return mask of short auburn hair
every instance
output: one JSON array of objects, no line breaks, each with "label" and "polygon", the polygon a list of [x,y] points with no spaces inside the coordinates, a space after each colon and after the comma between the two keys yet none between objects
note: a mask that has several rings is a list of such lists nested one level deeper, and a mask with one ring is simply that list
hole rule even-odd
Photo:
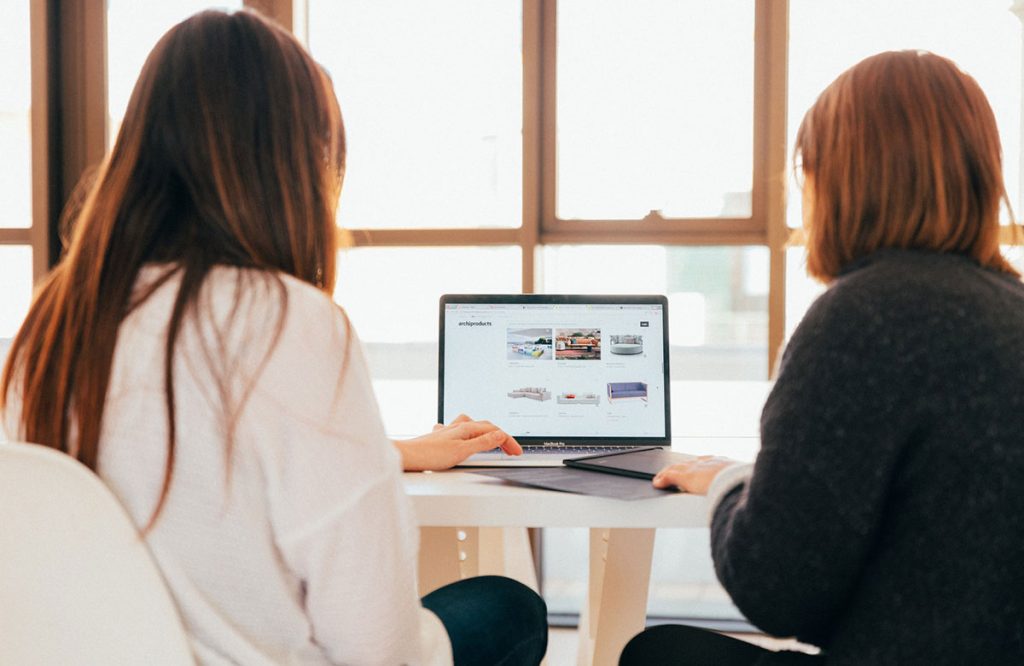
[{"label": "short auburn hair", "polygon": [[881,53],[865,59],[846,71],[823,91],[802,121],[794,145],[794,168],[806,175],[812,207],[807,224],[808,274],[825,282],[833,280],[848,264],[883,248],[918,249],[967,255],[988,268],[1020,276],[999,251],[999,206],[1007,201],[1002,174],[1001,145],[993,112],[977,82],[949,60],[929,52],[908,50]]}]

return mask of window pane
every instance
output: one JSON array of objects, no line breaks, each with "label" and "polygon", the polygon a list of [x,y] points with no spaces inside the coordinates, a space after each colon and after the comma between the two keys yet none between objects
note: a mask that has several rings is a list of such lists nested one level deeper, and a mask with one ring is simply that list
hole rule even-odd
[{"label": "window pane", "polygon": [[0,152],[4,157],[0,170],[0,200],[4,204],[0,213],[0,227],[29,228],[32,222],[31,155],[30,124],[31,84],[29,12],[30,2],[3,2],[4,20],[0,29],[0,80],[4,81],[0,89]]},{"label": "window pane", "polygon": [[786,309],[786,340],[788,341],[794,331],[807,310],[816,298],[825,291],[825,285],[809,277],[806,270],[807,256],[806,247],[788,247],[786,255],[786,291],[785,295]]},{"label": "window pane", "polygon": [[517,1],[480,2],[476,0],[361,2],[350,0],[309,0],[309,45],[314,56],[327,68],[333,79],[345,121],[349,154],[339,223],[348,228],[513,227],[521,225],[522,139],[522,78],[521,3]]},{"label": "window pane", "polygon": [[211,6],[211,0],[107,0],[107,41],[108,93],[108,146],[113,144],[133,88],[146,58],[159,39],[168,29],[193,14],[208,8],[237,9],[242,8],[242,0],[215,0]]},{"label": "window pane", "polygon": [[[886,50],[925,49],[950,58],[979,82],[994,110],[1003,144],[1004,172],[1010,200],[1018,216],[1024,208],[1021,198],[1020,139],[1021,103],[1021,21],[1008,9],[1012,3],[1002,0],[904,0],[900,2],[885,0],[790,0],[789,137],[791,143],[804,114],[824,87],[843,71],[865,57]],[[800,225],[799,207],[791,205],[788,217],[791,227]],[[789,201],[799,203],[799,196],[791,191]]]},{"label": "window pane", "polygon": [[[670,362],[673,380],[762,380],[767,378],[767,318],[769,254],[765,247],[598,246],[545,246],[543,253],[543,290],[548,293],[650,293],[667,294],[669,301]],[[615,267],[609,271],[598,267]]]},{"label": "window pane", "polygon": [[27,312],[30,302],[33,288],[32,279],[32,250],[30,246],[12,245],[0,245],[0,284],[4,285],[0,292],[0,366],[6,350],[6,339],[12,338],[20,326]]},{"label": "window pane", "polygon": [[752,177],[754,1],[746,0],[637,0],[628,3],[585,0],[560,0],[558,4],[557,100],[558,146],[558,218],[636,219],[656,208],[666,217],[749,216]]},{"label": "window pane", "polygon": [[1001,251],[1002,253],[1016,270],[1024,275],[1024,246],[1020,245],[1001,245]]},{"label": "window pane", "polygon": [[445,293],[519,293],[521,289],[521,253],[518,247],[491,248],[363,248],[344,251],[339,254],[339,274],[335,298],[347,311],[364,346],[388,433],[398,436],[423,435],[437,420],[437,346],[439,297]]}]

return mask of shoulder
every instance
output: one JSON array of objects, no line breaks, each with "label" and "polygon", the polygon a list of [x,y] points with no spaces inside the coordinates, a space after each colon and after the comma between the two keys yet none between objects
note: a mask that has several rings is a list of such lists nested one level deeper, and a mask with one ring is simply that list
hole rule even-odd
[{"label": "shoulder", "polygon": [[933,306],[965,299],[983,301],[992,296],[1002,297],[1024,301],[1024,286],[1016,277],[982,267],[975,261],[962,255],[925,251],[888,249],[876,253],[856,263],[843,272],[827,293],[834,300],[850,304],[867,301],[913,309]]},{"label": "shoulder", "polygon": [[229,306],[236,310],[236,314],[242,314],[239,305],[268,309],[294,309],[298,315],[336,315],[341,311],[333,302],[330,296],[314,286],[285,273],[247,268],[219,266],[211,270],[203,284],[204,296],[213,300],[213,304],[219,308]]},{"label": "shoulder", "polygon": [[1024,305],[1024,287],[1018,279],[982,267],[966,257],[951,254],[906,250],[886,250],[874,254],[847,269],[809,309],[805,319],[808,324],[842,329],[900,327],[925,327],[930,322],[946,322],[999,307],[998,303]]},{"label": "shoulder", "polygon": [[990,347],[1009,333],[1024,329],[1024,285],[1014,277],[983,268],[968,258],[957,255],[917,251],[887,250],[872,255],[844,272],[812,305],[796,329],[783,357],[826,357],[831,360],[843,359],[853,367],[862,367],[873,362],[905,368],[917,362],[923,367],[967,358],[978,350]]},{"label": "shoulder", "polygon": [[[274,393],[283,393],[281,388],[304,384],[332,394],[340,374],[349,364],[355,337],[345,313],[325,292],[290,276],[278,272],[219,266],[211,270],[204,278],[194,303],[186,311],[175,349],[185,368],[196,377],[228,377],[246,392],[250,386],[258,391],[267,384]],[[173,275],[133,313],[125,333],[147,332],[142,341],[160,341],[165,334],[169,316],[180,287],[181,275]],[[132,348],[145,351],[152,348],[152,343]],[[142,339],[135,335],[125,335],[129,342]],[[154,272],[150,271],[141,278],[150,279]]]},{"label": "shoulder", "polygon": [[217,267],[210,272],[205,281],[197,305],[200,318],[215,321],[221,335],[227,332],[244,333],[246,338],[252,340],[272,339],[285,343],[285,349],[301,351],[303,347],[315,349],[336,346],[351,334],[349,322],[343,310],[323,291],[292,276],[278,272],[229,267]]},{"label": "shoulder", "polygon": [[[289,415],[292,424],[300,422],[318,431],[340,432],[341,412],[346,412],[348,421],[353,421],[353,414],[365,414],[372,423],[376,414],[370,378],[357,337],[344,311],[322,290],[288,275],[247,269],[218,268],[208,276],[208,295],[200,299],[212,302],[215,318],[226,317],[223,325],[205,338],[213,341],[206,347],[219,353],[219,361],[247,393],[251,390],[253,405],[263,405],[257,410]],[[199,320],[209,322],[211,318],[200,315]]]}]

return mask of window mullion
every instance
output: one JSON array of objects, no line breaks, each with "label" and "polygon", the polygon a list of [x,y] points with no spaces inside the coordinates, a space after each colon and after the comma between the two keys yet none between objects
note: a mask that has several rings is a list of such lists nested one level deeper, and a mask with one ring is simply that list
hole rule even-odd
[{"label": "window mullion", "polygon": [[542,215],[542,198],[545,191],[543,156],[545,152],[544,141],[554,140],[543,131],[545,89],[544,85],[545,59],[545,25],[546,11],[541,0],[523,0],[522,9],[523,16],[522,35],[523,65],[523,126],[522,223],[519,240],[521,248],[522,276],[521,289],[523,293],[533,293],[537,290],[535,282],[537,277],[536,263]]},{"label": "window mullion", "polygon": [[786,245],[790,235],[786,222],[786,128],[788,87],[788,0],[758,0],[756,7],[755,46],[755,176],[753,201],[754,213],[764,220],[769,248],[768,367],[769,377],[775,370],[777,357],[785,338]]}]

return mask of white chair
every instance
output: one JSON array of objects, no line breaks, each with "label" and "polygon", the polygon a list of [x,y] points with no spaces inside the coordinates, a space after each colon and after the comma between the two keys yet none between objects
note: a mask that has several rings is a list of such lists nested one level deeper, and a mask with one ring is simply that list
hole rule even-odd
[{"label": "white chair", "polygon": [[43,446],[0,442],[0,664],[37,665],[138,665],[183,666],[195,663],[178,613],[146,546],[122,506],[96,475],[71,457]]}]

